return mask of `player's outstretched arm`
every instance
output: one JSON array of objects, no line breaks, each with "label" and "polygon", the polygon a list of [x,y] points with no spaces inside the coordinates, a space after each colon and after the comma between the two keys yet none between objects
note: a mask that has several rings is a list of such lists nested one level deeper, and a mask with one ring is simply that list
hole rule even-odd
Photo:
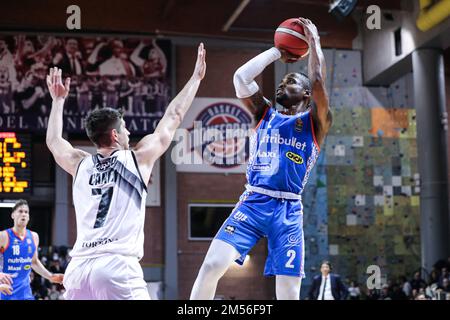
[{"label": "player's outstretched arm", "polygon": [[43,264],[41,262],[38,257],[39,239],[38,233],[32,232],[32,234],[36,247],[35,253],[34,254],[32,258],[32,269],[41,276],[46,279],[53,283],[56,283],[61,284],[63,281],[64,275],[62,274],[54,274],[47,270]]},{"label": "player's outstretched arm", "polygon": [[291,63],[296,61],[300,58],[293,55],[282,49],[272,47],[253,58],[237,69],[233,77],[233,82],[235,90],[237,96],[254,116],[256,123],[262,118],[267,107],[271,107],[271,103],[263,94],[255,80],[256,77],[262,73],[267,66],[279,59],[287,63]]},{"label": "player's outstretched arm", "polygon": [[197,92],[201,81],[204,77],[206,72],[206,61],[205,63],[206,52],[202,42],[198,48],[196,64],[193,73],[191,77],[184,87],[172,101],[168,106],[164,115],[156,128],[154,133],[146,136],[137,144],[135,148],[136,156],[143,180],[147,184],[150,178],[151,170],[155,161],[167,150],[174,136],[176,129],[179,127]]},{"label": "player's outstretched arm", "polygon": [[51,96],[53,100],[47,128],[46,141],[48,147],[55,159],[58,165],[73,176],[76,174],[77,167],[81,159],[89,155],[89,154],[81,150],[73,148],[73,146],[66,140],[62,137],[63,127],[63,108],[65,99],[68,94],[70,86],[70,78],[66,78],[65,83],[62,83],[61,69],[55,68],[50,68],[50,72],[47,78],[47,85]]},{"label": "player's outstretched arm", "polygon": [[327,90],[326,89],[326,65],[325,60],[320,43],[320,39],[317,28],[309,19],[299,18],[299,22],[303,25],[306,38],[307,37],[310,49],[308,70],[310,79],[312,86],[312,96],[317,108],[313,108],[313,115],[315,122],[318,126],[318,131],[316,134],[319,144],[322,143],[331,126],[332,121],[332,117]]}]

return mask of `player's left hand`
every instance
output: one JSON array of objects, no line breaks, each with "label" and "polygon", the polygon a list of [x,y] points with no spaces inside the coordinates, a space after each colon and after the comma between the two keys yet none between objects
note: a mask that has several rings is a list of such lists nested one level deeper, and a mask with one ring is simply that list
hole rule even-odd
[{"label": "player's left hand", "polygon": [[201,80],[204,78],[206,71],[206,64],[205,60],[206,54],[203,43],[200,43],[197,54],[197,59],[193,75],[196,79]]},{"label": "player's left hand", "polygon": [[51,96],[53,100],[60,99],[65,99],[67,96],[69,92],[70,86],[70,78],[66,78],[64,84],[62,82],[62,70],[56,67],[50,69],[49,75],[47,75],[47,85]]},{"label": "player's left hand", "polygon": [[304,29],[304,33],[308,41],[319,38],[319,36],[317,28],[312,22],[311,20],[305,18],[299,17],[298,20],[298,22],[302,25]]},{"label": "player's left hand", "polygon": [[61,284],[63,283],[64,275],[65,274],[53,274],[50,278],[49,280],[53,283]]},{"label": "player's left hand", "polygon": [[0,284],[0,293],[7,294],[7,295],[11,295],[12,293],[12,287],[10,285],[6,284]]}]

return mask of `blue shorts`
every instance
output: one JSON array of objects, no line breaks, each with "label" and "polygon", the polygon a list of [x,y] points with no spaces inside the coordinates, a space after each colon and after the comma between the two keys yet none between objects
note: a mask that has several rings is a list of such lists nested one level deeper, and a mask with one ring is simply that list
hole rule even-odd
[{"label": "blue shorts", "polygon": [[290,200],[280,199],[249,191],[245,191],[241,196],[239,201],[228,218],[227,218],[218,232],[215,238],[231,244],[241,254],[240,258],[236,260],[237,263],[243,264],[245,257],[251,249],[261,237],[268,237],[268,255],[265,266],[264,275],[268,276],[275,275],[281,275],[296,276],[304,278],[304,248],[303,225],[303,214],[301,200]]}]

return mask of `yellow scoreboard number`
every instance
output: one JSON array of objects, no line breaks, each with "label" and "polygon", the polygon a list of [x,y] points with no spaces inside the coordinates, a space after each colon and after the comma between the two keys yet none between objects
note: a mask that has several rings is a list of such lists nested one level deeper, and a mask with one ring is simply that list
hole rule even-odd
[{"label": "yellow scoreboard number", "polygon": [[13,132],[0,132],[0,194],[14,194],[27,193],[30,191],[31,175],[30,167],[31,163],[30,136]]}]

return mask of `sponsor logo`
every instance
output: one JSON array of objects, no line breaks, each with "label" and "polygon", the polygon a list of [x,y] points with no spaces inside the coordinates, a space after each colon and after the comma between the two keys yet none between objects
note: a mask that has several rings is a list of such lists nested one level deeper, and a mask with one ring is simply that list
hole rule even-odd
[{"label": "sponsor logo", "polygon": [[286,153],[286,157],[292,161],[298,164],[303,164],[304,162],[303,158],[299,155],[289,151],[289,152]]},{"label": "sponsor logo", "polygon": [[14,258],[8,258],[7,263],[10,264],[28,264],[32,262],[32,258],[31,257],[25,258],[21,257],[18,257]]},{"label": "sponsor logo", "polygon": [[293,244],[293,245],[301,243],[302,239],[301,240],[301,235],[294,234],[290,234],[288,237],[288,242],[289,244]]},{"label": "sponsor logo", "polygon": [[111,157],[113,158],[108,158],[104,160],[99,161],[95,166],[96,169],[101,172],[101,171],[105,171],[111,167],[116,163],[117,159],[117,157]]},{"label": "sponsor logo", "polygon": [[270,171],[271,167],[271,164],[253,164],[252,166],[252,170],[255,171]]},{"label": "sponsor logo", "polygon": [[21,270],[21,266],[8,266],[8,269],[6,270],[11,271],[19,271]]},{"label": "sponsor logo", "polygon": [[261,141],[263,143],[271,143],[282,145],[290,146],[302,151],[305,151],[306,147],[306,142],[301,142],[295,137],[288,138],[284,138],[278,133],[272,135],[266,134],[262,136]]},{"label": "sponsor logo", "polygon": [[32,252],[32,247],[30,246],[28,246],[28,253],[31,254]]},{"label": "sponsor logo", "polygon": [[257,157],[268,158],[275,158],[277,157],[277,153],[276,152],[266,151],[258,151],[257,153]]},{"label": "sponsor logo", "polygon": [[[199,153],[204,157],[210,157],[206,161],[219,168],[228,168],[235,167],[245,162],[248,158],[248,140],[247,131],[251,128],[252,122],[252,118],[246,110],[239,106],[228,102],[218,102],[210,105],[200,112],[193,123],[201,123],[200,129],[195,127],[189,130],[193,144],[192,149]],[[195,139],[196,136],[201,136],[203,139]]]},{"label": "sponsor logo", "polygon": [[298,118],[295,122],[295,126],[294,128],[296,132],[301,132],[303,128],[303,120],[302,122],[301,118]]},{"label": "sponsor logo", "polygon": [[31,265],[26,265],[25,267],[24,265],[24,270],[29,270],[31,267]]},{"label": "sponsor logo", "polygon": [[233,218],[234,220],[243,222],[244,221],[247,219],[247,216],[243,213],[239,211],[235,211],[237,212],[233,215]]},{"label": "sponsor logo", "polygon": [[94,248],[98,246],[105,245],[107,244],[119,240],[116,238],[117,239],[103,238],[99,238],[94,241],[88,242],[83,242],[82,247],[85,248]]},{"label": "sponsor logo", "polygon": [[228,225],[225,227],[225,231],[230,234],[234,234],[234,233],[236,229],[234,226]]}]

